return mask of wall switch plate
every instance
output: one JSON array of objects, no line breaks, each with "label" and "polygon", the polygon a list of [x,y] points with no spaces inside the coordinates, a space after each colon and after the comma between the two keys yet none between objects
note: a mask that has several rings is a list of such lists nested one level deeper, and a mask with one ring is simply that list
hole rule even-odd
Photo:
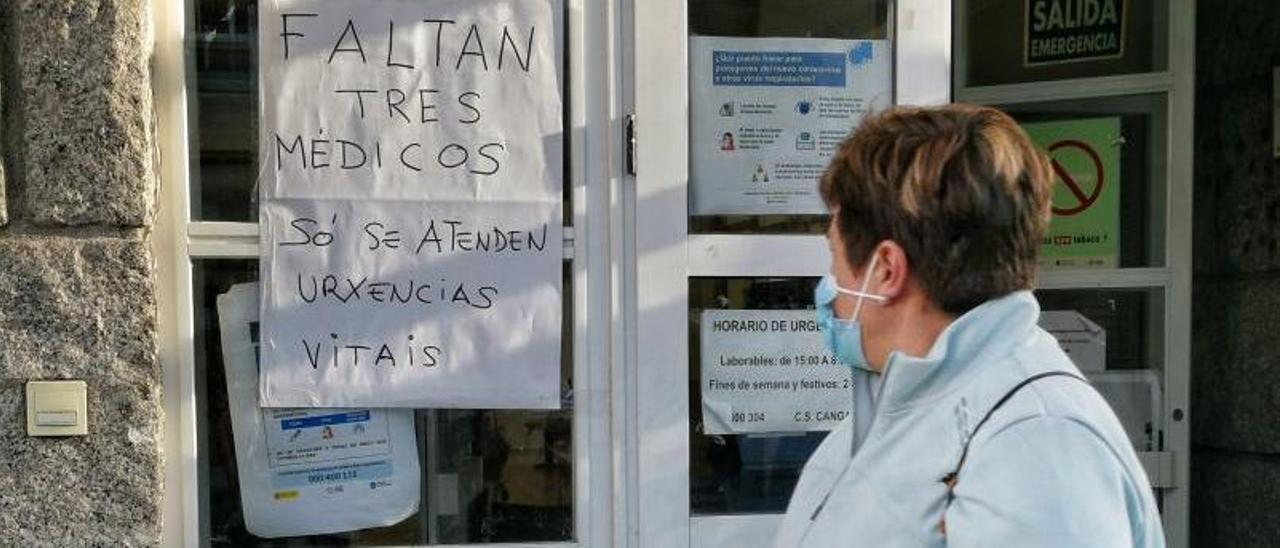
[{"label": "wall switch plate", "polygon": [[79,436],[87,434],[87,384],[81,380],[70,380],[66,381],[29,381],[26,385],[26,393],[27,431],[29,436]]}]

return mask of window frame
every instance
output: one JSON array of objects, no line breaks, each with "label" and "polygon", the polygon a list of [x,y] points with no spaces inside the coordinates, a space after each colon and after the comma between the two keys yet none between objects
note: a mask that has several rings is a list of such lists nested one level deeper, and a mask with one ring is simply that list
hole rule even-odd
[{"label": "window frame", "polygon": [[[625,417],[612,411],[614,398],[625,393],[609,380],[621,376],[621,341],[625,332],[615,319],[623,316],[615,291],[622,255],[619,192],[623,177],[613,121],[622,118],[620,37],[623,19],[619,1],[561,0],[565,15],[565,130],[567,182],[572,188],[572,227],[565,227],[565,261],[571,262],[573,311],[574,421],[574,542],[486,544],[497,547],[531,546],[561,548],[602,545],[618,542],[615,524],[627,519],[625,481],[613,471],[625,462],[618,453],[624,442]],[[258,257],[259,230],[257,223],[196,221],[192,218],[190,193],[189,120],[187,25],[191,2],[154,2],[152,72],[159,183],[155,228],[150,237],[156,269],[159,343],[165,419],[161,542],[167,546],[206,546],[208,522],[201,509],[203,497],[200,464],[194,329],[193,260]]]}]

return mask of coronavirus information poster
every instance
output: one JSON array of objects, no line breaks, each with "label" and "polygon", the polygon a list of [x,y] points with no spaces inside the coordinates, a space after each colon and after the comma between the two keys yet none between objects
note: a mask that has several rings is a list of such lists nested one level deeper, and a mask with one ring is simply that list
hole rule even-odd
[{"label": "coronavirus information poster", "polygon": [[707,310],[701,314],[701,394],[704,432],[710,434],[775,433],[831,430],[852,412],[853,396],[850,367],[840,364],[826,348],[813,311],[809,310]]},{"label": "coronavirus information poster", "polygon": [[259,3],[259,55],[262,105],[261,162],[262,405],[290,407],[357,407],[552,408],[559,406],[562,234],[561,7],[554,0],[368,0],[278,0]]},{"label": "coronavirus information poster", "polygon": [[696,215],[749,214],[822,214],[827,212],[816,190],[816,182],[838,145],[869,111],[887,108],[892,102],[890,42],[880,41],[795,38],[733,38],[697,36],[690,38],[690,96],[691,214]]}]

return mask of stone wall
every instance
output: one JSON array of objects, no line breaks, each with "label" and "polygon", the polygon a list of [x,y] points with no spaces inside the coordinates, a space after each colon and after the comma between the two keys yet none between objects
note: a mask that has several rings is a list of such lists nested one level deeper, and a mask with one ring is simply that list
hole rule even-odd
[{"label": "stone wall", "polygon": [[1280,535],[1280,421],[1280,345],[1275,328],[1280,327],[1280,170],[1272,151],[1272,69],[1280,64],[1280,3],[1251,0],[1221,0],[1209,6],[1202,2],[1197,14],[1197,82],[1196,97],[1193,328],[1191,546],[1272,546]]},{"label": "stone wall", "polygon": [[[0,544],[24,546],[142,546],[159,544],[162,464],[160,370],[157,355],[155,285],[149,235],[155,213],[156,183],[149,68],[152,46],[150,0],[0,0],[0,123],[3,172],[0,183],[0,255],[0,467]],[[89,434],[83,437],[31,438],[25,433],[25,382],[38,379],[83,379],[88,383]]]}]

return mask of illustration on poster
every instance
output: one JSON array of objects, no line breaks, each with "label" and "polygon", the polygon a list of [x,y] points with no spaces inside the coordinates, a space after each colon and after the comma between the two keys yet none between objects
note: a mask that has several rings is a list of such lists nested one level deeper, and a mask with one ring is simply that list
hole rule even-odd
[{"label": "illustration on poster", "polygon": [[752,183],[761,182],[769,182],[769,174],[762,165],[757,165],[755,171],[752,176]]},{"label": "illustration on poster", "polygon": [[873,43],[869,41],[862,41],[852,48],[849,55],[850,63],[855,67],[860,67],[874,61],[874,56],[875,49]]},{"label": "illustration on poster", "polygon": [[[1052,168],[1062,186],[1068,189],[1077,202],[1073,205],[1065,205],[1058,203],[1052,204],[1053,213],[1062,216],[1070,216],[1078,214],[1086,210],[1096,202],[1107,182],[1102,160],[1089,144],[1078,140],[1071,139],[1055,142],[1048,147]],[[1092,164],[1092,173],[1085,173],[1086,177],[1080,177],[1068,171],[1058,159],[1057,155],[1059,151],[1068,149],[1082,152]],[[1092,181],[1092,190],[1086,193],[1083,189],[1080,181]]]},{"label": "illustration on poster", "polygon": [[810,150],[814,150],[816,146],[812,133],[807,131],[798,133],[796,140],[796,150],[801,151]]}]

